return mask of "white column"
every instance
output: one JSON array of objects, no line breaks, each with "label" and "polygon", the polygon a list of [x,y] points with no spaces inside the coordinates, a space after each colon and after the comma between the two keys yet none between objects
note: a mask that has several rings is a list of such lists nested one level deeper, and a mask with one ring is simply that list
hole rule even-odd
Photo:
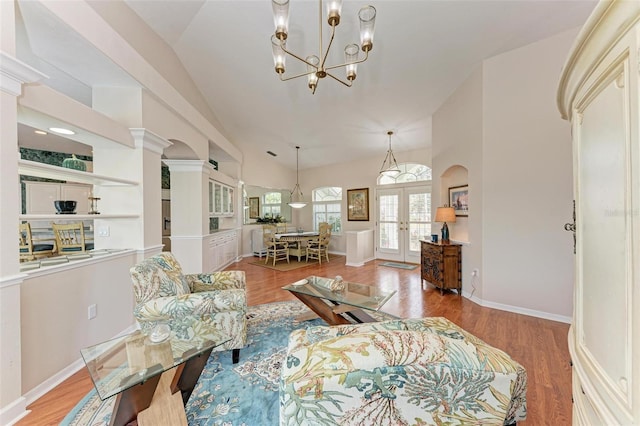
[{"label": "white column", "polygon": [[[21,95],[23,84],[37,81],[46,76],[15,58],[3,50],[0,55],[0,174],[2,181],[0,188],[0,235],[4,236],[0,240],[0,375],[0,424],[6,424],[26,414],[25,400],[21,393],[21,359],[20,288],[23,279],[19,274],[19,247],[16,239],[20,201],[18,166],[17,111],[17,97]],[[0,1],[0,23],[3,38],[10,35],[5,25],[13,28],[14,11],[12,2]],[[3,39],[2,48],[8,48],[9,44]]]},{"label": "white column", "polygon": [[209,234],[209,175],[212,167],[209,163],[199,160],[162,160],[169,167],[171,187],[171,240],[172,252],[176,257],[186,273],[195,273],[202,272],[205,268],[205,256],[209,253],[206,238]]}]

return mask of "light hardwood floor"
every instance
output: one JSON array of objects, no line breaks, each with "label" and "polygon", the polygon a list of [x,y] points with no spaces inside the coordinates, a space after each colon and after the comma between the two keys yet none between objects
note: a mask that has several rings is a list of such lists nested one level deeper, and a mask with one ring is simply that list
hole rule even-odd
[{"label": "light hardwood floor", "polygon": [[[255,258],[247,258],[230,266],[229,270],[245,270],[247,281],[248,304],[252,305],[296,299],[280,287],[311,275],[332,277],[340,274],[345,280],[370,284],[388,290],[397,290],[397,294],[385,305],[383,310],[403,318],[434,316],[443,316],[492,345],[505,351],[526,368],[528,376],[527,402],[528,419],[518,424],[531,426],[550,425],[559,426],[570,425],[572,408],[570,359],[567,344],[568,324],[561,323],[482,307],[471,301],[452,292],[443,295],[429,284],[424,291],[421,284],[419,268],[408,270],[380,266],[381,261],[372,261],[361,267],[346,267],[344,256],[326,263],[286,272],[280,272],[250,264]],[[57,425],[64,417],[93,386],[84,368],[28,407],[32,412],[19,422],[17,426],[34,425]]]}]

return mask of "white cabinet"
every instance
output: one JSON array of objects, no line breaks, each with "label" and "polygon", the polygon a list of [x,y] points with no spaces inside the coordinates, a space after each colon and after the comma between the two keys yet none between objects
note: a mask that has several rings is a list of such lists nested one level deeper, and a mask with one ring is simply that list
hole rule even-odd
[{"label": "white cabinet", "polygon": [[563,117],[571,120],[573,137],[576,256],[576,280],[574,290],[574,315],[569,337],[569,348],[573,365],[574,425],[640,425],[640,230],[640,143],[639,68],[640,1],[614,1],[599,3],[580,33],[564,69],[558,92],[558,103]]},{"label": "white cabinet", "polygon": [[234,188],[219,182],[210,179],[209,184],[209,212],[210,216],[233,216],[234,212]]},{"label": "white cabinet", "polygon": [[223,269],[235,261],[238,251],[238,232],[235,230],[230,230],[226,231],[220,231],[210,236],[209,245],[209,254],[208,258],[209,268],[210,271],[218,271]]},{"label": "white cabinet", "polygon": [[42,182],[37,182],[25,181],[25,197],[26,214],[57,214],[54,205],[54,200],[73,200],[77,202],[76,211],[77,214],[87,214],[89,210],[89,197],[93,187],[89,185],[78,184]]}]

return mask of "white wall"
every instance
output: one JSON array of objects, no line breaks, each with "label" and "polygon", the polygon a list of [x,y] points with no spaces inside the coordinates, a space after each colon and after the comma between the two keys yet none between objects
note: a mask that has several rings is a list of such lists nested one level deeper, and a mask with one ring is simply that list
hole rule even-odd
[{"label": "white wall", "polygon": [[[463,291],[484,305],[569,322],[572,308],[573,265],[572,236],[563,230],[563,224],[571,220],[572,180],[572,167],[569,125],[560,119],[555,103],[555,92],[562,64],[577,30],[572,30],[489,59],[461,85],[434,115],[433,156],[434,177],[438,178],[452,166],[463,165],[468,171],[470,203],[470,215],[466,222],[469,244],[463,247]],[[446,200],[443,185],[435,184],[434,189],[435,200]],[[480,269],[479,279],[471,280],[471,270]],[[461,236],[455,225],[451,227],[453,237]]]},{"label": "white wall", "polygon": [[[454,173],[450,180],[441,177],[454,166],[460,166],[467,169],[471,214],[459,224],[449,226],[451,239],[468,242],[462,249],[463,291],[476,297],[482,298],[482,222],[483,218],[482,199],[483,186],[482,181],[483,162],[482,143],[482,121],[483,117],[482,102],[482,82],[483,70],[479,67],[450,97],[433,116],[433,171],[434,181],[432,198],[437,206],[448,202],[448,185],[455,186],[465,183],[455,179],[459,175]],[[481,273],[478,279],[471,280],[471,271],[475,268],[479,268]]]},{"label": "white wall", "polygon": [[572,220],[572,156],[569,124],[560,118],[555,102],[556,90],[560,71],[577,31],[572,30],[487,60],[484,64],[484,182],[483,186],[484,208],[484,242],[483,246],[485,291],[484,298],[500,304],[513,305],[561,316],[570,317],[572,313],[573,261],[573,242],[571,234],[563,230],[563,224]]}]

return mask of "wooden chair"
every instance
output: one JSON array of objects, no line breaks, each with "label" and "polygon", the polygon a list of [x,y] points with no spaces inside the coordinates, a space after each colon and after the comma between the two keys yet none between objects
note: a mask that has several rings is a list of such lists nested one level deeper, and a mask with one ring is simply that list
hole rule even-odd
[{"label": "wooden chair", "polygon": [[30,224],[28,222],[19,224],[19,241],[20,261],[27,261],[34,260],[40,257],[48,257],[53,255],[56,249],[55,242],[44,239],[34,239],[32,235]]},{"label": "wooden chair", "polygon": [[81,221],[76,223],[62,224],[51,223],[54,234],[56,240],[57,250],[59,254],[66,254],[83,253],[94,248],[94,243],[86,241],[84,231],[84,225]]},{"label": "wooden chair", "polygon": [[277,228],[272,225],[263,225],[263,240],[266,251],[265,265],[269,260],[270,256],[273,260],[274,267],[277,260],[287,260],[287,263],[290,263],[289,258],[288,243],[276,240],[275,235],[277,232]]},{"label": "wooden chair", "polygon": [[309,259],[317,259],[321,265],[323,254],[325,257],[327,262],[329,262],[328,250],[330,242],[331,236],[331,226],[328,227],[323,227],[322,231],[319,236],[315,239],[309,241],[306,251],[306,261],[308,262]]}]

